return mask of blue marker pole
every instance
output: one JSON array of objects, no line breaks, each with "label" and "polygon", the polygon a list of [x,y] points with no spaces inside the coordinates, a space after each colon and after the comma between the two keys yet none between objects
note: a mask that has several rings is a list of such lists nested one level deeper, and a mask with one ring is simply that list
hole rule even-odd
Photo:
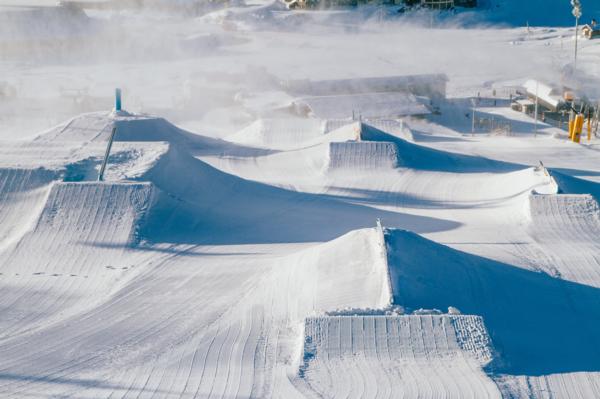
[{"label": "blue marker pole", "polygon": [[115,91],[115,110],[117,111],[121,111],[122,109],[121,93],[121,89],[117,88]]}]

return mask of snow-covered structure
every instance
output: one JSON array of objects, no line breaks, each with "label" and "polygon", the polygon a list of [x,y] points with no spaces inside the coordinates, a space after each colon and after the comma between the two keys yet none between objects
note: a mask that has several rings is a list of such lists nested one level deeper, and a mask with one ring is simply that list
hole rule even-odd
[{"label": "snow-covered structure", "polygon": [[401,92],[407,92],[417,96],[423,96],[431,98],[445,98],[448,78],[445,74],[425,74],[421,75],[411,75],[380,77],[372,77],[349,79],[321,80],[322,81],[302,80],[289,80],[281,83],[282,87],[289,93],[294,95],[321,96],[347,94],[370,93]]},{"label": "snow-covered structure", "polygon": [[34,53],[38,51],[46,51],[58,53],[70,48],[81,48],[84,39],[94,33],[98,27],[97,22],[93,20],[81,9],[73,5],[60,4],[56,6],[20,6],[10,7],[0,6],[0,52],[6,57],[27,53]]},{"label": "snow-covered structure", "polygon": [[294,102],[295,112],[301,115],[317,117],[323,119],[347,119],[352,117],[377,118],[397,118],[406,116],[425,115],[430,113],[429,109],[425,104],[410,93],[396,92],[389,93],[373,93],[338,95],[305,97]]},{"label": "snow-covered structure", "polygon": [[523,86],[527,93],[528,97],[534,100],[537,98],[539,104],[552,111],[557,111],[563,102],[563,100],[559,89],[550,86],[544,83],[534,80],[527,80]]},{"label": "snow-covered structure", "polygon": [[586,38],[592,40],[590,39],[600,38],[600,27],[596,26],[589,25],[585,25],[582,29],[582,36]]}]

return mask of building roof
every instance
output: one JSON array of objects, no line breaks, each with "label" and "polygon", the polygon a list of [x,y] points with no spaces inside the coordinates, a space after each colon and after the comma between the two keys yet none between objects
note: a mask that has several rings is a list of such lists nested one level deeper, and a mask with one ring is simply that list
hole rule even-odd
[{"label": "building roof", "polygon": [[422,75],[410,75],[379,77],[370,77],[314,81],[308,80],[291,80],[282,82],[283,88],[291,93],[318,96],[346,94],[373,93],[375,92],[422,91],[418,88],[427,85],[434,85],[445,84],[449,81],[447,75],[443,74],[426,74]]},{"label": "building roof", "polygon": [[393,118],[412,115],[420,115],[429,114],[430,112],[426,105],[410,93],[395,92],[393,93],[378,93],[306,97],[296,101],[296,105],[304,106],[308,108],[313,116],[324,119],[340,119],[349,118],[353,116],[361,116],[367,118]]},{"label": "building roof", "polygon": [[539,100],[549,106],[556,108],[560,105],[561,101],[562,101],[560,95],[555,94],[556,89],[555,89],[548,85],[538,81],[534,80],[529,80],[523,85],[529,95],[534,97],[538,97]]}]

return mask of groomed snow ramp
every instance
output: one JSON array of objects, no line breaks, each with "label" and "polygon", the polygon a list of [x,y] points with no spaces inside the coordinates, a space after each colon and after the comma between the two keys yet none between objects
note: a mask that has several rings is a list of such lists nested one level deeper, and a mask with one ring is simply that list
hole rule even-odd
[{"label": "groomed snow ramp", "polygon": [[541,268],[553,275],[599,288],[598,280],[600,276],[600,214],[600,207],[596,199],[590,194],[553,194],[549,195],[531,194],[529,198],[529,209],[530,223],[527,230],[533,241],[541,250],[541,255],[537,260]]},{"label": "groomed snow ramp", "polygon": [[398,154],[396,144],[388,142],[362,142],[331,142],[329,145],[329,161],[328,166],[330,170],[343,169],[392,169],[397,167]]},{"label": "groomed snow ramp", "polygon": [[387,229],[385,234],[393,293],[394,303],[410,309],[446,309],[453,305],[465,314],[474,314],[482,316],[496,348],[500,354],[499,361],[494,363],[494,374],[511,376],[520,375],[536,376],[583,371],[600,371],[597,354],[598,338],[597,332],[600,327],[600,289],[586,285],[554,277],[548,274],[511,265],[469,254],[438,244],[407,231]]},{"label": "groomed snow ramp", "polygon": [[5,310],[0,325],[1,336],[32,328],[41,324],[41,320],[63,316],[105,296],[118,287],[118,282],[133,275],[132,269],[136,264],[136,257],[144,257],[146,254],[133,254],[129,250],[138,240],[137,231],[154,199],[154,186],[148,183],[68,183],[60,182],[53,185],[35,227],[20,240],[16,247],[0,259],[0,268],[5,280],[9,280],[11,288],[0,292],[0,306]]},{"label": "groomed snow ramp", "polygon": [[0,172],[0,250],[11,243],[16,241],[32,226],[42,209],[44,201],[50,189],[52,182],[59,177],[56,172],[41,168],[33,169],[14,169],[2,168]]},{"label": "groomed snow ramp", "polygon": [[[395,143],[398,156],[398,166],[408,168],[443,172],[502,173],[518,170],[522,168],[521,166],[482,157],[442,151],[409,142],[403,138],[398,137],[397,128],[388,132],[380,129],[366,122],[361,122],[357,129],[360,131],[360,140],[365,141],[373,141]],[[376,123],[380,128],[386,128],[384,124]],[[402,136],[410,136],[410,133],[403,133]]]},{"label": "groomed snow ramp", "polygon": [[317,139],[325,134],[328,125],[327,121],[315,119],[260,119],[243,129],[228,138],[232,142],[246,145],[276,149],[285,149],[297,147],[308,141]]},{"label": "groomed snow ramp", "polygon": [[548,218],[553,219],[559,218],[561,223],[569,223],[579,219],[586,220],[595,225],[600,227],[600,207],[594,196],[587,194],[551,194],[547,195],[541,194],[531,194],[529,198],[529,204],[530,214],[533,220],[537,222],[548,222]]},{"label": "groomed snow ramp", "polygon": [[456,315],[412,315],[408,316],[328,316],[307,318],[305,326],[304,356],[296,386],[309,397],[334,398],[396,398],[400,397],[415,398],[501,398],[500,393],[493,381],[486,376],[482,369],[492,358],[490,340],[481,317]]}]

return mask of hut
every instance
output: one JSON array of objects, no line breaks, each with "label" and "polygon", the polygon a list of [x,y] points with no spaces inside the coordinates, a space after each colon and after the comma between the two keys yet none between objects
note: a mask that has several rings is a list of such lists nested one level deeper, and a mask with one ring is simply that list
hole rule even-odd
[{"label": "hut", "polygon": [[563,90],[558,88],[552,87],[544,83],[534,80],[528,80],[524,85],[528,97],[532,102],[538,101],[539,105],[552,112],[557,112],[564,103],[563,96],[562,97]]},{"label": "hut", "polygon": [[582,36],[590,40],[596,38],[600,38],[600,29],[597,25],[593,24],[594,25],[585,25],[582,29]]}]

